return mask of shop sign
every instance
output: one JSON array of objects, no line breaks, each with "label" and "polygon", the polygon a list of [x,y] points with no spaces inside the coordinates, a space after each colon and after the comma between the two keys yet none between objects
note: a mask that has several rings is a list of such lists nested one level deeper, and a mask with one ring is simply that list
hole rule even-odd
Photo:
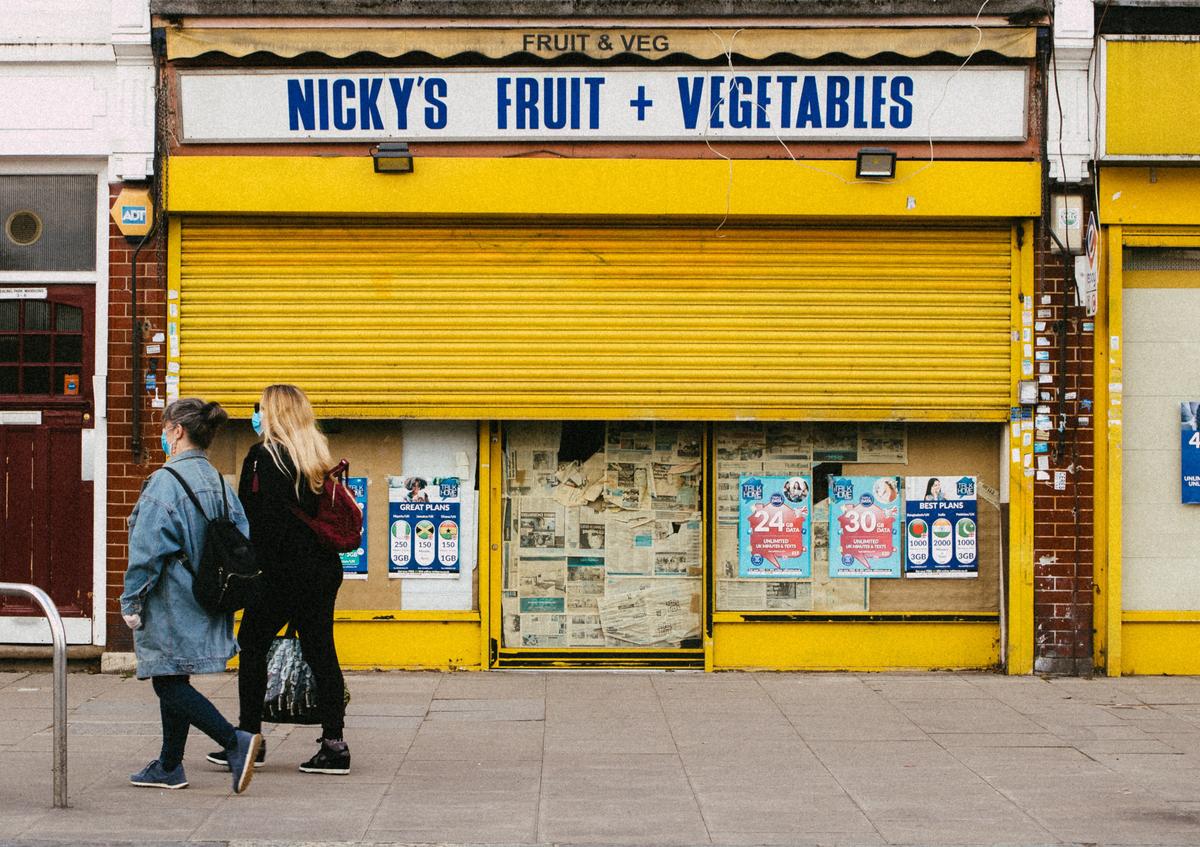
[{"label": "shop sign", "polygon": [[1200,504],[1200,427],[1196,416],[1200,410],[1200,402],[1181,402],[1181,503],[1186,504]]},{"label": "shop sign", "polygon": [[740,476],[739,481],[739,578],[763,577],[775,579],[811,577],[811,479],[806,476]]},{"label": "shop sign", "polygon": [[905,572],[907,578],[974,578],[978,576],[977,478],[971,476],[958,477],[907,477],[905,482],[906,516]]},{"label": "shop sign", "polygon": [[368,575],[368,558],[367,553],[368,537],[367,530],[368,526],[367,509],[367,485],[368,479],[364,477],[351,477],[347,479],[347,484],[363,515],[360,545],[356,550],[339,554],[345,579],[366,579]]},{"label": "shop sign", "polygon": [[900,481],[898,477],[883,477],[831,477],[829,481],[829,547],[830,551],[829,574],[831,578],[900,578]]},{"label": "shop sign", "polygon": [[756,68],[730,68],[449,69],[383,71],[370,69],[329,72],[267,70],[240,72],[182,71],[180,77],[183,141],[192,143],[385,140],[506,141],[526,139],[619,140],[920,141],[1021,141],[1026,137],[1026,71],[1022,68],[888,67]]},{"label": "shop sign", "polygon": [[429,477],[410,476],[394,479],[389,485],[389,577],[409,577],[418,576],[451,577],[458,575],[460,566],[459,545],[461,525],[461,508],[458,479],[454,478],[433,479]]}]

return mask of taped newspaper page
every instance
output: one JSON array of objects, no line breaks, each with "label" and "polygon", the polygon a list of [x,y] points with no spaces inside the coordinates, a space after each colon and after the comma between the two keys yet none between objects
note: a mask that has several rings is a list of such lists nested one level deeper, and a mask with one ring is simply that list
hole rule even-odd
[{"label": "taped newspaper page", "polygon": [[620,643],[642,646],[669,646],[700,634],[700,581],[671,579],[630,580],[609,578],[605,596],[600,602],[600,615],[606,637]]},{"label": "taped newspaper page", "polygon": [[604,559],[584,556],[576,557],[572,556],[567,558],[566,606],[568,612],[574,614],[599,614],[598,601],[604,596],[606,571]]},{"label": "taped newspaper page", "polygon": [[566,509],[566,545],[568,550],[575,551],[594,557],[603,557],[606,544],[606,526],[604,514],[587,506]]},{"label": "taped newspaper page", "polygon": [[562,647],[567,646],[567,624],[568,616],[564,614],[522,614],[520,623],[521,631],[521,646],[534,648],[543,647]]},{"label": "taped newspaper page", "polygon": [[518,514],[518,546],[522,555],[546,555],[552,551],[562,551],[565,546],[565,534],[566,528],[565,509],[562,505],[551,499],[522,497],[520,501],[520,510]]},{"label": "taped newspaper page", "polygon": [[858,429],[855,423],[820,423],[812,425],[812,462],[858,462]]},{"label": "taped newspaper page", "polygon": [[639,512],[618,512],[607,513],[608,519],[606,527],[606,557],[609,574],[642,575],[652,575],[654,566],[654,513],[649,511]]},{"label": "taped newspaper page", "polygon": [[902,423],[860,423],[859,427],[858,444],[858,463],[907,464],[907,434],[906,425]]}]

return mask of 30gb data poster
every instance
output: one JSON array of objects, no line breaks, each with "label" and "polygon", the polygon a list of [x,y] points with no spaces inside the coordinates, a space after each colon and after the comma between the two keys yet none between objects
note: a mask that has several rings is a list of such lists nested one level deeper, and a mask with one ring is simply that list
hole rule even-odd
[{"label": "30gb data poster", "polygon": [[900,545],[901,507],[899,477],[831,477],[829,481],[829,574],[831,578],[899,578],[901,571]]}]

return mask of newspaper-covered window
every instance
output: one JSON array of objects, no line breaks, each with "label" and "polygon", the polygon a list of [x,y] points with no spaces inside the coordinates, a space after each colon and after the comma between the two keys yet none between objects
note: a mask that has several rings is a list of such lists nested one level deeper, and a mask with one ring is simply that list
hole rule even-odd
[{"label": "newspaper-covered window", "polygon": [[999,429],[989,426],[886,423],[715,424],[717,538],[714,567],[717,611],[774,611],[785,612],[994,611],[998,609],[999,509],[975,495],[999,480]]},{"label": "newspaper-covered window", "polygon": [[505,426],[504,475],[504,576],[502,600],[504,646],[519,648],[620,647],[661,649],[699,646],[703,586],[702,457],[703,425],[638,422],[516,422]]}]

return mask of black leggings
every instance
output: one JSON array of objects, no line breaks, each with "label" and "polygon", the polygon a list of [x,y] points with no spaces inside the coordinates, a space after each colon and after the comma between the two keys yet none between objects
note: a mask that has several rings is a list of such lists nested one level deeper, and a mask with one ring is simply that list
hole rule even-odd
[{"label": "black leggings", "polygon": [[164,770],[170,771],[182,764],[189,728],[194,725],[227,750],[236,747],[236,735],[233,727],[220,713],[211,702],[191,686],[189,676],[185,675],[153,676],[152,683],[155,693],[159,696],[163,738],[159,761]]},{"label": "black leggings", "polygon": [[318,706],[325,739],[341,739],[344,725],[344,682],[333,639],[333,613],[337,588],[330,592],[306,596],[282,598],[282,594],[268,590],[263,598],[245,609],[238,634],[241,651],[238,683],[240,706],[239,729],[256,733],[261,731],[263,704],[267,682],[267,653],[273,639],[283,626],[290,622],[298,633],[304,658],[312,669],[317,686]]}]

